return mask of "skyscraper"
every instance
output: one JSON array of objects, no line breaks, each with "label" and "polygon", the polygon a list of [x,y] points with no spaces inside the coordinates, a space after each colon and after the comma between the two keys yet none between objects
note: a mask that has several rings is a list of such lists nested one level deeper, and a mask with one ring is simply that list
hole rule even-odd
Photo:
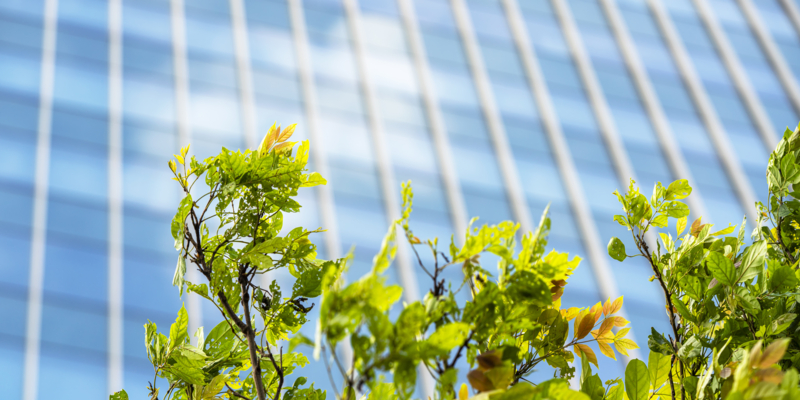
[{"label": "skyscraper", "polygon": [[[299,123],[297,136],[312,140],[312,168],[328,178],[329,185],[301,193],[302,212],[286,223],[329,229],[317,239],[323,255],[337,258],[355,244],[354,278],[367,270],[390,220],[399,212],[399,182],[413,180],[415,203],[412,226],[421,238],[462,233],[472,215],[489,224],[512,218],[531,230],[549,202],[553,224],[550,246],[584,258],[564,297],[578,307],[621,295],[638,343],[644,344],[650,326],[664,328],[663,301],[656,287],[645,285],[652,272],[641,262],[614,263],[603,247],[612,235],[626,240],[625,231],[611,219],[620,208],[611,192],[625,189],[631,176],[647,191],[655,183],[687,178],[695,189],[688,203],[695,215],[720,225],[754,219],[753,202],[766,199],[765,160],[786,126],[796,124],[800,110],[800,0],[0,0],[0,349],[0,392],[8,399],[101,398],[123,386],[136,397],[153,375],[144,353],[142,325],[150,318],[165,330],[182,302],[170,284],[176,258],[168,226],[180,197],[165,161],[187,143],[199,158],[214,154],[221,148],[253,148],[272,123]],[[405,287],[406,300],[422,297],[426,287],[408,254],[401,252],[389,278]],[[219,319],[214,310],[185,295],[193,326],[210,325]],[[604,376],[621,376],[622,364],[604,361]],[[327,378],[311,367],[312,379],[323,384]]]}]

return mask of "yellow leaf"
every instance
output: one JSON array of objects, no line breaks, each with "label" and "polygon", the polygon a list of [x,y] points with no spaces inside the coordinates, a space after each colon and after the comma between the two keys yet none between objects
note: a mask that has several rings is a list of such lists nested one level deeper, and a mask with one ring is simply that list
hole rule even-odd
[{"label": "yellow leaf", "polygon": [[618,312],[621,308],[623,304],[623,296],[621,296],[615,300],[611,306],[609,314],[614,314]]},{"label": "yellow leaf", "polygon": [[616,316],[611,318],[614,322],[613,323],[615,327],[621,327],[626,326],[629,322],[624,318],[620,316]]},{"label": "yellow leaf", "polygon": [[685,216],[680,218],[679,218],[676,224],[677,232],[677,236],[679,236],[682,234],[686,227],[687,221],[687,217]]},{"label": "yellow leaf", "polygon": [[603,336],[607,333],[611,331],[611,329],[615,326],[615,322],[617,317],[610,317],[605,319],[604,319],[598,331],[598,336]]},{"label": "yellow leaf", "polygon": [[174,161],[170,159],[168,163],[169,167],[173,173],[176,173],[176,165]]},{"label": "yellow leaf", "polygon": [[629,354],[627,352],[627,351],[624,346],[620,345],[615,342],[614,344],[618,352],[625,356],[629,356]]},{"label": "yellow leaf", "polygon": [[459,400],[467,400],[469,396],[469,391],[468,387],[466,383],[462,383],[462,385],[459,391]]},{"label": "yellow leaf", "polygon": [[592,363],[596,366],[598,366],[597,359],[595,354],[593,350],[588,346],[584,344],[576,344],[573,346],[573,350],[577,356],[582,357],[587,357],[587,360]]},{"label": "yellow leaf", "polygon": [[730,226],[722,230],[712,233],[711,232],[711,236],[728,235],[726,234],[732,233],[735,229],[736,226]]},{"label": "yellow leaf", "polygon": [[609,297],[606,302],[603,305],[603,315],[608,315],[610,314],[611,306],[611,302]]},{"label": "yellow leaf", "polygon": [[178,161],[178,164],[179,162],[182,166],[184,163],[184,157],[178,155],[174,155],[175,157]]},{"label": "yellow leaf", "polygon": [[298,142],[283,142],[274,147],[274,151],[277,153],[283,150],[291,151],[292,147]]},{"label": "yellow leaf", "polygon": [[277,142],[282,142],[288,140],[293,134],[295,130],[297,124],[296,123],[288,126],[282,132],[277,139]]},{"label": "yellow leaf", "polygon": [[620,339],[614,342],[618,349],[620,346],[625,348],[626,349],[630,350],[634,349],[638,349],[639,347],[637,344],[630,339]]},{"label": "yellow leaf", "polygon": [[615,340],[618,339],[624,338],[624,337],[630,330],[630,328],[624,328],[620,330],[619,330],[617,334],[615,336]]},{"label": "yellow leaf", "polygon": [[572,307],[566,310],[560,310],[562,311],[562,315],[566,318],[567,321],[571,321],[573,319],[579,314],[580,310],[580,309],[576,307]]},{"label": "yellow leaf", "polygon": [[579,324],[576,320],[577,327],[576,336],[577,339],[581,339],[588,335],[591,331],[594,326],[595,319],[593,314],[589,313],[582,318]]},{"label": "yellow leaf", "polygon": [[576,318],[573,326],[574,330],[574,336],[577,337],[578,335],[580,325],[582,321],[588,313],[588,310],[584,310],[579,312]]},{"label": "yellow leaf", "polygon": [[598,345],[601,352],[603,354],[612,359],[616,360],[615,354],[611,346],[607,343],[598,341]]},{"label": "yellow leaf", "polygon": [[595,316],[594,320],[595,324],[599,318],[602,314],[602,303],[598,302],[590,309],[590,313],[594,315]]},{"label": "yellow leaf", "polygon": [[184,159],[186,157],[186,153],[187,154],[190,147],[190,145],[187,145],[181,149],[181,155]]}]

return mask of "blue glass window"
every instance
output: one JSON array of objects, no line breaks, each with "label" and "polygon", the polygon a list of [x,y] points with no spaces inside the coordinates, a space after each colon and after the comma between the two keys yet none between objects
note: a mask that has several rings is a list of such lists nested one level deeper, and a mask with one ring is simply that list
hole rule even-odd
[{"label": "blue glass window", "polygon": [[108,179],[107,170],[108,162],[106,153],[87,146],[72,145],[58,141],[53,141],[51,148],[50,169],[49,183],[51,194],[77,198],[88,199],[93,202],[104,202],[107,196],[108,188],[107,183]]},{"label": "blue glass window", "polygon": [[123,6],[122,17],[123,30],[125,35],[131,35],[167,44],[171,43],[172,34],[171,33],[170,6],[167,2],[149,1],[148,2],[127,0],[122,2]]},{"label": "blue glass window", "polygon": [[248,40],[250,47],[250,51],[251,61],[254,66],[261,65],[265,67],[294,72],[297,68],[294,44],[291,34],[288,32],[254,24],[251,24],[248,28]]},{"label": "blue glass window", "polygon": [[9,53],[0,52],[0,90],[12,91],[34,96],[38,96],[39,90],[39,78],[40,64],[38,59]]},{"label": "blue glass window", "polygon": [[[0,286],[14,285],[21,289],[27,287],[29,282],[30,242],[30,231],[22,229],[16,229],[6,226],[5,229],[0,230],[0,250],[4,256],[0,260]],[[30,219],[31,217],[30,210],[18,209],[7,209],[15,213],[19,213]],[[3,193],[0,191],[0,204],[2,204]],[[14,332],[12,333],[22,335],[22,332]],[[0,302],[5,301],[0,296]],[[8,297],[12,294],[9,290]],[[5,319],[2,321],[9,321]]]},{"label": "blue glass window", "polygon": [[108,284],[108,263],[106,245],[96,245],[78,244],[71,241],[63,241],[50,237],[46,244],[45,258],[44,291],[49,294],[64,295],[101,302],[105,302],[108,296],[107,290]]},{"label": "blue glass window", "polygon": [[6,43],[40,52],[42,43],[42,31],[41,27],[31,21],[0,13],[0,43]]},{"label": "blue glass window", "polygon": [[34,176],[35,144],[35,138],[32,136],[22,136],[15,133],[7,132],[0,127],[0,182],[9,181],[32,185]]}]

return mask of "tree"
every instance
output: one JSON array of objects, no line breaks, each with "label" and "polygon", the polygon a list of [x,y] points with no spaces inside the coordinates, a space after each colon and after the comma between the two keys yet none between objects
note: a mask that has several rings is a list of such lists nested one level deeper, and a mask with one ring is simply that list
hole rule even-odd
[{"label": "tree", "polygon": [[[749,245],[744,239],[744,222],[734,237],[734,226],[715,232],[699,219],[687,227],[688,207],[680,201],[691,194],[689,183],[681,179],[665,187],[658,182],[649,200],[632,183],[625,195],[615,193],[625,212],[613,218],[630,231],[639,254],[648,262],[665,297],[671,333],[651,332],[648,362],[631,360],[623,378],[603,382],[590,366],[598,367],[596,349],[611,359],[639,346],[626,337],[628,321],[616,314],[622,306],[622,297],[582,308],[560,308],[566,285],[581,258],[546,249],[551,222],[546,209],[535,232],[521,233],[513,221],[476,227],[474,218],[462,239],[441,247],[437,238],[420,240],[410,228],[413,194],[410,184],[403,184],[402,216],[390,227],[369,273],[348,285],[344,279],[351,257],[328,261],[318,259],[308,230],[296,227],[283,236],[283,213],[301,210],[294,198],[299,188],[326,183],[319,174],[305,172],[309,144],[287,142],[295,127],[272,127],[257,151],[233,152],[226,150],[201,162],[187,158],[188,146],[169,165],[185,194],[171,227],[180,255],[173,284],[205,298],[218,308],[224,320],[205,336],[200,328],[195,346],[189,341],[187,312],[182,308],[167,337],[152,322],[145,325],[147,352],[155,370],[150,399],[324,399],[327,394],[299,376],[290,387],[285,379],[309,361],[294,349],[298,345],[310,345],[332,375],[338,374],[343,385],[333,395],[338,399],[405,399],[413,396],[419,370],[436,380],[436,399],[495,399],[761,399],[800,399],[798,367],[800,360],[797,314],[800,249],[800,204],[791,185],[800,181],[800,131],[788,131],[769,161],[770,205],[757,204],[762,215]],[[409,246],[431,286],[422,300],[405,305],[395,314],[403,288],[388,284],[385,275],[402,240]],[[280,268],[287,268],[295,279],[291,292],[284,295],[276,280],[264,288],[257,277]],[[320,316],[315,341],[298,334],[315,297],[320,297]],[[553,370],[553,378],[535,385],[526,381],[533,369],[545,365]],[[629,257],[621,240],[613,237],[608,246],[610,256],[622,262]],[[677,219],[677,236],[661,231],[656,243],[649,243],[647,231],[667,229],[669,218]],[[185,281],[187,262],[204,277],[204,283]],[[458,369],[465,363],[471,366],[467,384],[457,385]],[[352,358],[346,360],[335,350],[347,342],[352,349]],[[445,279],[451,269],[459,269],[464,279]],[[158,377],[169,383],[163,397],[159,397]],[[199,181],[205,194],[193,199],[192,190]],[[576,378],[578,388],[572,389],[568,380]],[[111,398],[127,399],[123,390]],[[431,254],[426,264],[419,251]],[[496,272],[485,268],[496,261]]]}]

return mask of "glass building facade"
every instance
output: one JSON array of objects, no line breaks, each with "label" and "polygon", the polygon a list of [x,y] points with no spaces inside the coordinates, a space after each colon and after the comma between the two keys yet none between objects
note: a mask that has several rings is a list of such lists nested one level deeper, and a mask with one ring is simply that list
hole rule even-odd
[{"label": "glass building facade", "polygon": [[[611,218],[620,208],[611,192],[624,189],[632,176],[646,192],[655,183],[687,178],[695,189],[689,203],[696,215],[719,225],[754,219],[753,202],[766,199],[765,161],[784,129],[800,120],[800,0],[0,0],[0,341],[0,397],[11,399],[99,399],[124,386],[133,398],[143,398],[152,373],[142,342],[144,324],[148,318],[165,330],[182,302],[170,284],[176,258],[168,226],[180,197],[165,162],[188,142],[197,157],[213,155],[221,148],[253,148],[272,123],[299,123],[296,136],[312,141],[311,168],[328,177],[328,186],[301,191],[302,212],[287,219],[286,225],[327,228],[317,241],[323,256],[338,257],[356,244],[352,277],[367,272],[389,223],[399,213],[399,183],[411,179],[415,190],[413,227],[418,236],[447,238],[464,230],[471,215],[488,224],[512,218],[531,230],[548,203],[553,221],[550,246],[584,258],[564,297],[565,306],[583,306],[621,295],[643,358],[650,326],[666,330],[662,295],[642,262],[613,263],[604,250],[609,237],[627,235]],[[420,299],[428,284],[402,248],[388,279],[403,286],[406,300]],[[220,319],[215,309],[184,295],[193,327],[214,325]],[[601,360],[604,380],[622,375],[625,361]],[[329,387],[323,367],[313,364],[302,371],[321,387]],[[430,389],[430,382],[420,378],[420,396]]]}]

